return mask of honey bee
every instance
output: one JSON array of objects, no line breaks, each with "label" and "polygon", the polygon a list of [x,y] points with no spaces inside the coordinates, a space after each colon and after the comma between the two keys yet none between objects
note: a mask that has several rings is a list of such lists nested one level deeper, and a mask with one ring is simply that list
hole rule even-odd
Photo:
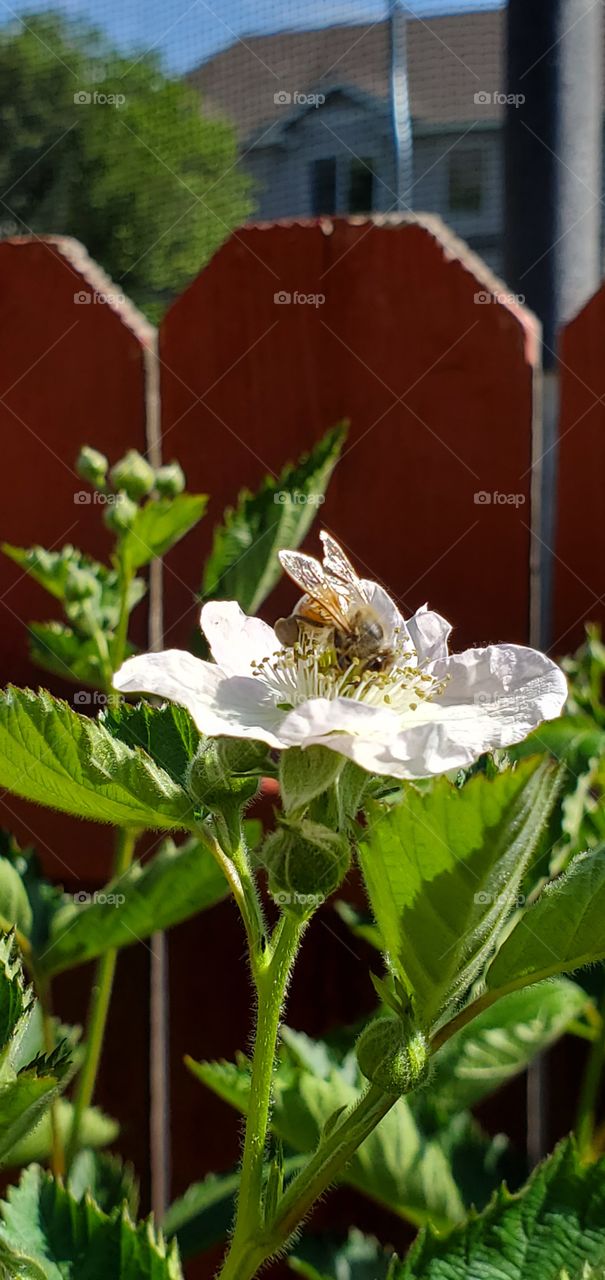
[{"label": "honey bee", "polygon": [[304,627],[330,629],[339,669],[345,670],[354,663],[360,671],[386,671],[392,664],[395,656],[387,642],[382,619],[365,597],[359,578],[338,543],[324,531],[320,535],[323,545],[324,561],[323,566],[314,558],[299,552],[281,551],[279,555],[282,566],[304,594],[291,615],[276,622],[275,629],[278,641],[289,648],[299,640],[301,631]]}]

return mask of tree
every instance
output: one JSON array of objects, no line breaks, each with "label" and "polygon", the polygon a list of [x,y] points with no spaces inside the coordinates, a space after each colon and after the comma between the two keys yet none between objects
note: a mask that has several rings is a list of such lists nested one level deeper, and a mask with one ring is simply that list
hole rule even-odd
[{"label": "tree", "polygon": [[0,220],[23,234],[70,234],[81,240],[93,257],[138,304],[153,314],[194,276],[228,234],[252,209],[250,180],[239,170],[236,138],[230,123],[205,117],[197,94],[186,84],[167,75],[155,54],[127,57],[117,52],[95,28],[52,13],[27,15],[0,33]]}]

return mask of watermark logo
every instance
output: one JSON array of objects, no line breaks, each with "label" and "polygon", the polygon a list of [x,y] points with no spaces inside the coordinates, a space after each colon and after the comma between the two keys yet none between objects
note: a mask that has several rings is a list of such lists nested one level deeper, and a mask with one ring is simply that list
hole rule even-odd
[{"label": "watermark logo", "polygon": [[91,293],[85,290],[81,290],[74,294],[74,303],[77,305],[118,305],[125,303],[125,295],[95,291]]},{"label": "watermark logo", "polygon": [[124,106],[126,102],[126,95],[119,93],[107,93],[95,90],[91,91],[81,90],[74,93],[73,97],[74,105],[82,106],[85,105],[94,105],[111,106],[117,108]]},{"label": "watermark logo", "polygon": [[480,106],[494,105],[505,106],[511,105],[517,108],[525,103],[526,99],[525,94],[507,94],[500,91],[479,91],[474,94],[473,99],[475,105]]},{"label": "watermark logo", "polygon": [[284,490],[279,490],[274,495],[274,503],[283,505],[318,506],[322,505],[325,501],[325,495],[322,493],[306,493],[296,490],[292,491]]},{"label": "watermark logo", "polygon": [[80,707],[86,706],[93,707],[119,706],[121,700],[120,695],[93,690],[85,690],[81,689],[75,691],[73,695],[73,706]]},{"label": "watermark logo", "polygon": [[99,492],[80,491],[76,491],[73,498],[75,505],[100,505],[117,506],[124,502],[126,495],[121,492],[116,494]]},{"label": "watermark logo", "polygon": [[295,892],[291,893],[287,892],[278,892],[273,895],[273,899],[278,905],[282,906],[294,904],[306,907],[320,907],[325,901],[325,896],[320,894],[303,894]]},{"label": "watermark logo", "polygon": [[505,894],[495,895],[485,891],[480,891],[474,895],[474,902],[478,905],[493,905],[499,908],[506,908],[510,909],[523,906],[527,900],[524,894]]},{"label": "watermark logo", "polygon": [[474,493],[473,500],[475,505],[482,505],[513,506],[518,507],[524,505],[526,501],[526,495],[522,493],[502,493],[496,490],[492,492],[486,491],[478,491]]},{"label": "watermark logo", "polygon": [[308,305],[318,307],[324,304],[326,299],[324,294],[302,293],[297,290],[292,293],[285,290],[280,290],[274,294],[274,303],[278,305]]},{"label": "watermark logo", "polygon": [[276,106],[308,106],[317,108],[325,103],[326,99],[325,94],[319,93],[306,93],[299,91],[290,92],[283,90],[274,92],[273,101]]},{"label": "watermark logo", "polygon": [[474,295],[474,303],[477,305],[489,305],[493,302],[505,305],[525,305],[525,295],[505,292],[491,292],[487,290],[479,290]]},{"label": "watermark logo", "polygon": [[91,893],[84,891],[77,891],[73,896],[73,900],[76,905],[84,906],[91,905],[109,905],[118,907],[124,904],[126,899],[124,894],[111,892],[107,893],[103,891]]}]

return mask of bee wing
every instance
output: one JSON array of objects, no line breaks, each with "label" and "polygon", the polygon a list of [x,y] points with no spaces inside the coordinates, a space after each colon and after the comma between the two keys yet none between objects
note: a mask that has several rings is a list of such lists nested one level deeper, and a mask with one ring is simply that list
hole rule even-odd
[{"label": "bee wing", "polygon": [[336,590],[342,593],[347,600],[360,603],[366,603],[362,592],[359,579],[353,567],[337,542],[325,531],[321,531],[320,536],[323,545],[324,567],[327,576],[335,582]]},{"label": "bee wing", "polygon": [[316,559],[303,553],[287,551],[280,551],[279,558],[283,567],[290,577],[303,592],[306,599],[297,606],[298,613],[305,608],[309,614],[314,610],[318,621],[346,629],[347,625],[342,603],[337,591],[327,578],[323,567]]}]

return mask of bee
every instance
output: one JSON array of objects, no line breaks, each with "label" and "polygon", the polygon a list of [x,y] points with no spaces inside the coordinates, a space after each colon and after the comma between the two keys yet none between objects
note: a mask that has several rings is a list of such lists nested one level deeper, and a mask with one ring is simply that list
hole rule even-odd
[{"label": "bee", "polygon": [[361,583],[348,559],[336,541],[325,531],[320,534],[323,545],[324,561],[323,566],[314,558],[299,552],[281,551],[279,555],[282,566],[304,594],[291,615],[276,622],[275,631],[278,639],[286,648],[296,644],[304,627],[332,630],[331,639],[339,668],[345,670],[354,663],[360,671],[386,671],[393,664],[394,655],[386,639],[383,621],[364,595]]}]

